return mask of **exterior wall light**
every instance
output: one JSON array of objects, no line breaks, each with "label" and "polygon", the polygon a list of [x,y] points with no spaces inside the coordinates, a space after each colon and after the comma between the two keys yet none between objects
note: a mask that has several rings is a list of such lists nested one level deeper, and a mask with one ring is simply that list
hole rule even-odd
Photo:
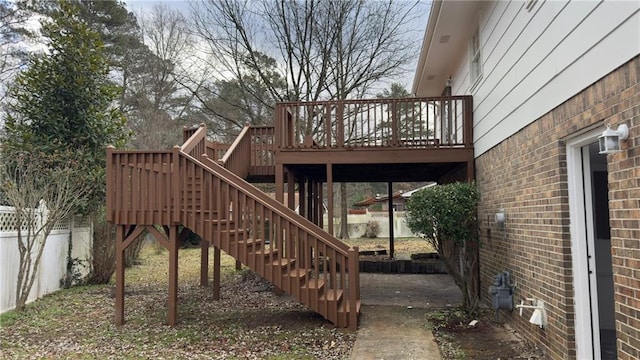
[{"label": "exterior wall light", "polygon": [[620,141],[628,139],[629,131],[627,125],[623,124],[618,126],[617,130],[612,130],[608,124],[607,129],[598,137],[599,143],[599,154],[611,154],[616,153],[621,151]]}]

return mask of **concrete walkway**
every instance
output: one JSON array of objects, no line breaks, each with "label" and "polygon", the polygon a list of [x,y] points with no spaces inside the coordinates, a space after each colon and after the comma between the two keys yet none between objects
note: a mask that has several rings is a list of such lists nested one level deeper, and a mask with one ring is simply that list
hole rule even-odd
[{"label": "concrete walkway", "polygon": [[350,358],[354,360],[419,360],[440,360],[441,356],[431,331],[426,328],[425,314],[430,310],[459,304],[461,297],[460,292],[448,275],[417,275],[371,274],[361,273],[361,297],[363,305],[355,344]]}]

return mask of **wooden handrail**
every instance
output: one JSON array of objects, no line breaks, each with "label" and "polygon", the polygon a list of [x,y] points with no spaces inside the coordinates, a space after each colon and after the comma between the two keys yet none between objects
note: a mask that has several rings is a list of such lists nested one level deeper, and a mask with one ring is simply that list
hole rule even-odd
[{"label": "wooden handrail", "polygon": [[206,148],[205,144],[207,131],[206,126],[201,125],[193,134],[188,140],[186,140],[180,148],[183,152],[187,153],[197,158],[206,152]]},{"label": "wooden handrail", "polygon": [[245,179],[249,174],[251,163],[251,147],[250,126],[246,125],[227,151],[220,161],[220,164],[225,168]]},{"label": "wooden handrail", "polygon": [[[280,202],[271,197],[252,185],[246,182],[240,177],[233,172],[223,167],[218,163],[207,157],[203,157],[202,161],[208,166],[203,166],[207,171],[226,182],[242,188],[245,193],[261,203],[263,205],[268,207],[288,221],[300,223],[300,228],[339,250],[341,254],[346,256],[350,247],[343,242],[333,237],[327,233],[321,230],[314,224]],[[188,158],[193,161],[199,161],[186,153],[181,151],[181,155]]]},{"label": "wooden handrail", "polygon": [[472,117],[471,96],[448,96],[442,97],[363,100],[342,100],[303,102],[284,102],[276,104],[276,138],[281,149],[290,149],[307,148],[309,142],[304,141],[305,136],[313,135],[314,147],[323,148],[369,148],[378,147],[421,148],[429,147],[446,148],[472,148]]}]

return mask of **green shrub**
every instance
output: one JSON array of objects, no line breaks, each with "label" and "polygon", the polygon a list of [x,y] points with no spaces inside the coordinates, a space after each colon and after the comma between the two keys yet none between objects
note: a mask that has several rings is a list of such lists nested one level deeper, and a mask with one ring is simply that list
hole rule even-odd
[{"label": "green shrub", "polygon": [[478,280],[478,256],[479,242],[477,222],[477,208],[479,200],[479,194],[475,183],[454,183],[431,187],[418,192],[414,193],[407,204],[407,224],[412,231],[427,240],[437,251],[457,286],[461,289],[463,296],[463,307],[467,312],[472,313],[477,309],[479,289],[477,288]]}]

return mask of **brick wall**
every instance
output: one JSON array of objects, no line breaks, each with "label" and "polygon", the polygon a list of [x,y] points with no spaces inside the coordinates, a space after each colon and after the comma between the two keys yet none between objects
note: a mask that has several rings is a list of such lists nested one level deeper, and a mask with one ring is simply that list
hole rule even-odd
[{"label": "brick wall", "polygon": [[[545,301],[549,325],[544,330],[528,323],[528,316],[519,317],[516,311],[506,317],[519,331],[538,343],[550,357],[556,359],[575,358],[571,241],[570,232],[565,139],[584,130],[610,123],[615,130],[618,124],[625,123],[630,127],[630,139],[623,144],[623,152],[608,156],[610,216],[619,359],[640,358],[640,246],[640,57],[636,57],[476,159],[476,178],[481,194],[479,213],[482,243],[481,264],[482,297],[488,301],[487,287],[492,283],[493,275],[504,270],[511,270],[513,279],[517,281],[516,299],[535,297]],[[504,231],[494,225],[494,214],[503,208],[507,216],[507,225]]]}]

